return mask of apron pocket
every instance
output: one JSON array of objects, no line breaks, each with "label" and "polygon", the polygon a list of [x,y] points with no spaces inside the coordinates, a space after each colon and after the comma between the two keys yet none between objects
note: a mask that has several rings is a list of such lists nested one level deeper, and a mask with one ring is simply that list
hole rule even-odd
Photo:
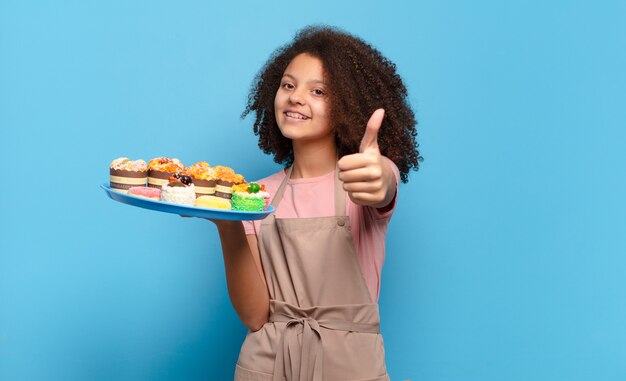
[{"label": "apron pocket", "polygon": [[[272,381],[273,375],[261,372],[251,370],[244,368],[237,364],[236,366],[235,373],[234,381]],[[285,379],[283,376],[282,380],[285,381]]]}]

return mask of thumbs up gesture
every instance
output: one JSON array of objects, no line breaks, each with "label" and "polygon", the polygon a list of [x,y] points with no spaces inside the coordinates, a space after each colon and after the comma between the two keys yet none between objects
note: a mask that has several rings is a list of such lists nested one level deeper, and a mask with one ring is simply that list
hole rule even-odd
[{"label": "thumbs up gesture", "polygon": [[378,146],[378,135],[385,113],[383,109],[377,109],[370,118],[360,145],[359,153],[344,156],[338,162],[339,178],[343,183],[343,187],[347,192],[352,201],[357,204],[383,208],[391,202],[395,194],[395,179],[389,166],[383,159]]}]

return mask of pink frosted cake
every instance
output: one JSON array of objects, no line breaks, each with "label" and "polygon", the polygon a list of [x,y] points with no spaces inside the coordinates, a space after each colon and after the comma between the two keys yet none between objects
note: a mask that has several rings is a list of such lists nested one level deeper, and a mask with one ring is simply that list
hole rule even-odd
[{"label": "pink frosted cake", "polygon": [[125,157],[121,157],[112,161],[110,165],[110,187],[112,189],[126,194],[129,188],[139,186],[145,186],[148,175],[148,168],[146,162],[143,160],[138,160],[132,161]]},{"label": "pink frosted cake", "polygon": [[144,186],[140,187],[132,187],[128,190],[128,194],[133,196],[146,198],[155,200],[159,201],[161,194],[161,189]]}]

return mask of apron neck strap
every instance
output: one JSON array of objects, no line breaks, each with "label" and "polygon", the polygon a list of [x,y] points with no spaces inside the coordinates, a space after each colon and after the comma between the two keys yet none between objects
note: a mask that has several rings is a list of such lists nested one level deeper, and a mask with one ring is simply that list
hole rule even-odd
[{"label": "apron neck strap", "polygon": [[[338,168],[335,169],[334,189],[335,216],[346,216],[346,200],[345,202],[346,194],[343,188],[342,183],[338,178],[339,172]],[[291,175],[293,169],[293,165],[288,168],[287,172],[278,189],[271,202],[271,206],[277,209],[280,202],[284,193],[286,186]]]},{"label": "apron neck strap", "polygon": [[339,170],[337,166],[335,170],[334,189],[335,216],[346,216],[346,207],[345,203],[346,193],[343,188],[341,180],[339,180]]},{"label": "apron neck strap", "polygon": [[271,206],[272,206],[276,209],[278,208],[278,204],[279,204],[281,200],[285,189],[293,169],[293,165],[288,168],[285,178],[282,181],[278,189],[271,202]]}]

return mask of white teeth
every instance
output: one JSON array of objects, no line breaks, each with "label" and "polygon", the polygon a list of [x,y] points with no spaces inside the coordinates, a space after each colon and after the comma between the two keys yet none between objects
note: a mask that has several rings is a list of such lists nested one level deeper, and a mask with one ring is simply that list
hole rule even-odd
[{"label": "white teeth", "polygon": [[308,117],[302,115],[297,113],[288,112],[285,114],[289,117],[305,120],[306,119],[308,119]]}]

